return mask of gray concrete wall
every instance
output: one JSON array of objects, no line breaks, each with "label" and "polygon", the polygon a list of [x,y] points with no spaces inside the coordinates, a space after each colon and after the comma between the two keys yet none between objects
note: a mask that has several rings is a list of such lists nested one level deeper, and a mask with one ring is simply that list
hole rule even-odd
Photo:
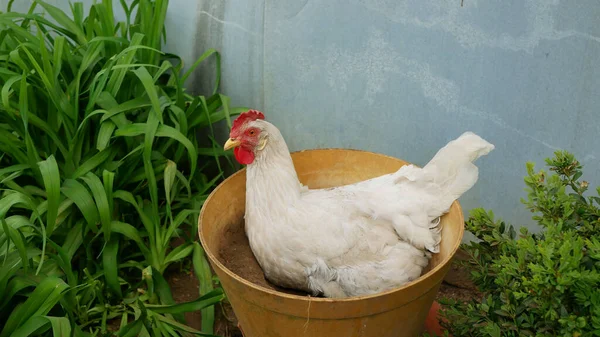
[{"label": "gray concrete wall", "polygon": [[[480,206],[490,208],[507,220],[532,227],[531,214],[522,207],[519,199],[525,196],[523,181],[526,160],[540,164],[557,149],[571,150],[586,166],[585,178],[594,184],[600,182],[599,120],[600,96],[600,3],[596,0],[512,0],[508,1],[448,0],[409,1],[395,0],[267,0],[246,1],[172,0],[167,25],[169,36],[167,48],[184,56],[189,64],[208,48],[216,48],[223,53],[223,72],[222,91],[232,97],[232,103],[260,109],[281,129],[292,150],[320,147],[347,147],[385,153],[422,165],[446,142],[468,130],[478,133],[496,145],[496,151],[479,161],[480,179],[477,186],[460,199],[465,210]],[[196,90],[207,91],[212,77],[209,63],[189,84]],[[64,5],[67,0],[53,0]]]}]

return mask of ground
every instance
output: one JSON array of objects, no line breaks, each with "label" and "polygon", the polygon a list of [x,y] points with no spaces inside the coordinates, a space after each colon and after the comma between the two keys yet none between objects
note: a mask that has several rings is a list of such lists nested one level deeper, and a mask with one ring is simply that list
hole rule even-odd
[{"label": "ground", "polygon": [[[171,287],[174,299],[178,303],[191,301],[199,297],[199,285],[198,280],[193,272],[187,271],[177,271],[167,276],[167,280]],[[215,321],[214,334],[218,336],[229,337],[243,336],[237,327],[237,321],[231,307],[228,303],[223,303],[215,307]],[[185,318],[189,326],[198,330],[201,330],[201,314],[199,310],[195,312],[190,312],[185,314]]]}]

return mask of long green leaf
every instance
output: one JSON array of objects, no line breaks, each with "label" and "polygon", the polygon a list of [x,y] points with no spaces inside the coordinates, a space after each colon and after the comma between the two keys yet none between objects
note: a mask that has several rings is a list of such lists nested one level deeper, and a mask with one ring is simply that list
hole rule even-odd
[{"label": "long green leaf", "polygon": [[25,194],[21,192],[17,191],[10,191],[3,196],[0,200],[0,218],[5,217],[9,210],[14,206],[20,204],[33,210],[36,207],[32,203],[31,199]]},{"label": "long green leaf", "polygon": [[201,211],[197,210],[191,210],[187,209],[185,210],[181,210],[177,215],[168,228],[166,233],[165,236],[166,239],[171,239],[175,232],[181,224],[183,224],[190,215],[198,214]]},{"label": "long green leaf", "polygon": [[161,137],[167,137],[176,140],[186,147],[188,151],[189,158],[191,163],[190,176],[193,176],[196,168],[197,158],[197,152],[195,147],[189,139],[185,137],[182,133],[175,129],[171,127],[164,125],[160,125],[156,133],[156,136]]},{"label": "long green leaf", "polygon": [[163,121],[162,116],[162,112],[157,91],[156,90],[152,77],[148,71],[145,67],[139,67],[138,69],[134,70],[134,72],[141,82],[145,89],[146,93],[150,99],[153,109],[153,113],[157,120],[162,124]]},{"label": "long green leaf", "polygon": [[[18,252],[14,251],[5,255],[0,266],[0,294],[4,293],[6,296],[6,286],[11,278],[19,269],[22,263],[22,260]],[[27,259],[39,258],[41,255],[41,250],[34,247],[27,247]]]},{"label": "long green leaf", "polygon": [[[193,266],[195,274],[199,281],[199,289],[200,295],[206,294],[213,290],[212,272],[211,271],[210,266],[204,255],[204,252],[201,246],[198,242],[194,242],[193,247]],[[202,319],[201,323],[203,332],[213,334],[214,332],[214,322],[215,318],[214,307],[207,307],[202,310]]]},{"label": "long green leaf", "polygon": [[109,120],[110,121],[106,121],[101,124],[100,129],[98,133],[96,149],[99,151],[103,151],[108,145],[112,136],[113,133],[116,127],[115,123]]},{"label": "long green leaf", "polygon": [[170,221],[173,222],[171,210],[172,194],[173,185],[175,181],[177,171],[177,167],[176,163],[170,160],[167,160],[167,164],[164,171],[164,183],[166,202],[166,207],[167,215]]},{"label": "long green leaf", "polygon": [[28,90],[28,86],[25,73],[24,73],[20,83],[19,107],[24,127],[25,137],[25,143],[27,150],[27,156],[31,167],[36,174],[35,176],[36,180],[39,180],[38,176],[39,172],[39,168],[36,164],[40,161],[39,155],[34,146],[33,141],[30,134],[28,130],[28,115],[29,117],[28,96],[27,94]]},{"label": "long green leaf", "polygon": [[104,268],[104,273],[107,284],[114,293],[120,298],[122,297],[122,293],[118,278],[118,263],[117,256],[119,245],[119,240],[114,237],[108,241],[102,255],[103,266]]},{"label": "long green leaf", "polygon": [[27,252],[24,239],[20,231],[8,226],[5,219],[0,219],[4,233],[8,236],[17,249],[21,257],[22,264],[24,268],[24,272],[28,272],[28,265]]},{"label": "long green leaf", "polygon": [[161,315],[156,315],[157,320],[158,320],[167,324],[180,331],[184,331],[198,336],[211,337],[219,337],[214,335],[205,333],[202,332],[171,319]]},{"label": "long green leaf", "polygon": [[52,326],[53,334],[54,337],[70,337],[71,335],[71,324],[68,318],[66,317],[56,317],[46,316],[45,318],[49,320]]},{"label": "long green leaf", "polygon": [[71,323],[67,317],[61,317],[43,316],[39,315],[33,317],[24,324],[11,335],[11,337],[26,337],[34,335],[50,327],[52,328],[53,337],[71,337]]},{"label": "long green leaf", "polygon": [[[172,305],[176,304],[171,291],[171,287],[163,276],[157,269],[151,268],[152,279],[154,287],[154,290],[158,296],[161,304],[164,305]],[[184,321],[185,319],[183,313],[172,313],[173,317],[179,321]]]},{"label": "long green leaf", "polygon": [[165,264],[167,264],[179,261],[185,258],[191,254],[193,250],[193,245],[189,244],[182,244],[174,249],[166,256],[165,260]]},{"label": "long green leaf", "polygon": [[79,248],[83,243],[82,232],[85,220],[81,219],[76,222],[70,230],[66,237],[62,248],[65,252],[68,260],[71,260]]},{"label": "long green leaf", "polygon": [[[184,135],[176,129],[166,125],[158,125],[154,135],[157,137],[166,137],[177,141],[183,145],[188,151],[189,158],[191,165],[191,172],[193,173],[196,168],[198,153],[196,148],[192,142]],[[136,123],[134,124],[130,124],[125,127],[115,131],[114,135],[118,137],[132,137],[142,135],[152,128],[152,125],[140,123]]]},{"label": "long green leaf", "polygon": [[4,309],[9,302],[12,303],[11,299],[18,293],[22,290],[28,288],[37,286],[37,284],[33,278],[34,277],[16,276],[11,278],[6,287],[4,292],[0,292],[0,311]]},{"label": "long green leaf", "polygon": [[50,156],[47,160],[38,163],[45,187],[48,204],[46,214],[46,231],[48,236],[50,236],[54,230],[57,218],[60,199],[60,175],[58,165],[54,156]]},{"label": "long green leaf", "polygon": [[56,20],[58,24],[62,26],[67,30],[73,33],[77,37],[79,44],[85,44],[87,41],[85,35],[79,26],[62,11],[58,8],[43,1],[35,0],[40,5]]},{"label": "long green leaf", "polygon": [[2,331],[0,337],[8,337],[19,328],[31,322],[37,318],[34,317],[45,315],[57,304],[62,297],[64,292],[69,286],[58,277],[49,276],[43,279],[24,303],[15,309],[8,318]]},{"label": "long green leaf", "polygon": [[150,193],[152,214],[155,218],[159,218],[158,203],[158,188],[151,158],[152,154],[152,147],[159,124],[159,120],[151,113],[148,118],[144,140],[144,147],[142,155],[143,156],[144,168],[146,174],[146,178],[148,182],[148,188]]},{"label": "long green leaf", "polygon": [[115,155],[117,149],[111,148],[113,147],[108,147],[101,151],[96,154],[87,160],[80,166],[77,169],[72,175],[71,178],[74,179],[78,178],[95,169],[103,164]]},{"label": "long green leaf", "polygon": [[[141,109],[152,106],[152,104],[147,97],[143,96],[144,97],[137,97],[130,100],[121,104],[116,105],[113,107],[108,107],[107,112],[102,116],[101,123],[116,116],[123,113],[136,110]],[[98,104],[105,107],[105,102],[101,99],[107,99],[106,94],[100,96],[98,100]]]},{"label": "long green leaf", "polygon": [[14,336],[23,337],[27,337],[35,335],[41,332],[44,332],[49,329],[50,325],[50,321],[43,316],[39,315],[31,317],[28,321],[25,322],[11,334],[11,337],[16,337]]},{"label": "long green leaf", "polygon": [[2,105],[6,108],[11,106],[10,101],[10,97],[13,93],[14,91],[12,87],[14,84],[22,79],[22,75],[15,75],[6,81],[2,87],[1,92]]},{"label": "long green leaf", "polygon": [[[43,83],[48,95],[51,99],[54,105],[58,108],[62,108],[66,110],[65,112],[70,115],[73,116],[75,112],[70,105],[61,104],[66,101],[66,94],[58,87],[53,85],[52,81],[43,70],[30,50],[26,46],[21,46],[21,48],[25,53],[39,75],[42,82]],[[23,89],[20,90],[21,94],[24,93]]]},{"label": "long green leaf", "polygon": [[209,49],[202,54],[196,61],[186,72],[181,79],[183,84],[187,79],[194,71],[205,59],[214,54],[216,58],[216,71],[217,75],[215,79],[215,83],[213,91],[213,95],[217,92],[220,81],[221,72],[220,69],[220,55],[217,50],[213,49]]},{"label": "long green leaf", "polygon": [[86,220],[89,228],[94,232],[98,232],[98,224],[100,220],[99,214],[93,199],[88,190],[79,182],[73,179],[66,179],[61,189],[62,193],[75,203]]},{"label": "long green leaf", "polygon": [[222,289],[218,288],[204,295],[193,301],[189,302],[171,305],[154,305],[148,304],[146,305],[147,309],[157,313],[182,313],[200,310],[208,306],[218,303],[224,299],[224,294]]},{"label": "long green leaf", "polygon": [[[110,79],[107,85],[107,91],[111,93],[113,97],[116,97],[120,89],[128,69],[115,69],[113,75]],[[115,66],[131,63],[135,57],[136,51],[135,49],[131,49],[123,56],[118,59]],[[132,37],[129,43],[130,46],[136,46],[141,44],[144,36],[143,34],[135,33]]]},{"label": "long green leaf", "polygon": [[53,61],[52,63],[54,67],[53,71],[54,71],[55,76],[54,80],[56,80],[61,72],[62,68],[63,54],[66,40],[64,36],[55,36],[54,42],[53,55]]},{"label": "long green leaf", "polygon": [[138,312],[140,313],[137,319],[121,328],[117,333],[117,336],[122,337],[127,337],[142,336],[145,328],[144,324],[147,318],[147,311],[145,308],[143,303],[138,299],[137,304],[140,310]]},{"label": "long green leaf", "polygon": [[91,173],[88,173],[81,179],[86,183],[90,189],[96,205],[102,226],[106,241],[110,241],[111,227],[111,214],[110,207],[104,186],[100,179],[95,175]]},{"label": "long green leaf", "polygon": [[140,319],[138,319],[130,323],[123,327],[118,331],[117,336],[122,337],[135,337],[140,336],[140,332],[144,326],[144,322]]},{"label": "long green leaf", "polygon": [[132,194],[127,191],[119,190],[114,192],[113,197],[122,200],[128,203],[134,207],[138,213],[138,215],[151,240],[155,239],[157,229],[153,221],[143,209],[136,201]]},{"label": "long green leaf", "polygon": [[151,257],[150,252],[144,243],[141,236],[136,228],[129,224],[122,222],[117,221],[113,221],[111,225],[113,232],[118,233],[123,235],[129,239],[133,240],[138,246],[148,261],[151,261]]}]

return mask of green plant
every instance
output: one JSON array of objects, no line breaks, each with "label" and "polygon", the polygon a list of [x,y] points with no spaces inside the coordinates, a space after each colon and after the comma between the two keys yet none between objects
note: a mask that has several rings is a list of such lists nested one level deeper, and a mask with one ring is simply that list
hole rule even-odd
[{"label": "green plant", "polygon": [[[110,322],[121,320],[118,328],[120,336],[201,334],[184,325],[183,312],[203,309],[203,333],[212,334],[213,314],[211,305],[223,299],[221,288],[213,289],[210,270],[200,245],[193,238],[197,215],[206,196],[223,175],[221,158],[230,163],[230,159],[214,140],[213,124],[240,112],[241,108],[231,109],[227,97],[217,93],[219,76],[210,97],[190,95],[183,86],[198,64],[213,54],[219,71],[219,54],[213,50],[207,51],[183,74],[183,62],[178,56],[160,51],[168,0],[119,1],[126,14],[125,22],[115,20],[112,0],[101,0],[91,6],[85,17],[83,3],[72,3],[70,15],[45,2],[36,0],[27,13],[11,12],[11,2],[0,16],[0,258],[0,337],[52,334],[59,336],[108,335]],[[163,274],[171,265],[186,258],[192,258],[202,291],[199,300],[176,305]],[[199,147],[198,135],[213,146]],[[174,247],[174,238],[183,238],[178,246]],[[46,14],[35,12],[38,5]]]},{"label": "green plant", "polygon": [[526,180],[528,199],[522,202],[536,215],[532,218],[544,229],[538,234],[534,234],[521,227],[518,238],[513,227],[500,220],[495,220],[493,212],[480,209],[473,210],[466,226],[480,241],[464,245],[464,249],[471,255],[472,278],[485,298],[480,302],[462,303],[446,300],[440,302],[446,306],[442,315],[446,321],[443,325],[455,336],[600,336],[600,188],[596,189],[598,196],[587,196],[588,182],[580,180],[583,166],[569,152],[559,152],[545,161],[554,173],[549,175],[544,171],[535,172],[533,163],[528,163]]}]

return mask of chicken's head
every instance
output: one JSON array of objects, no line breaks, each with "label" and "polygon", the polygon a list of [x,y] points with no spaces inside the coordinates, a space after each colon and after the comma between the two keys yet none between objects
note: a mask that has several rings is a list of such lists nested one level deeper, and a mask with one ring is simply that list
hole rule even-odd
[{"label": "chicken's head", "polygon": [[247,165],[253,162],[258,151],[262,150],[266,143],[266,136],[263,131],[264,131],[255,121],[260,120],[264,120],[264,115],[262,112],[254,110],[250,110],[239,115],[234,121],[230,133],[230,137],[224,145],[224,150],[234,148],[234,154],[237,161],[242,164]]}]

